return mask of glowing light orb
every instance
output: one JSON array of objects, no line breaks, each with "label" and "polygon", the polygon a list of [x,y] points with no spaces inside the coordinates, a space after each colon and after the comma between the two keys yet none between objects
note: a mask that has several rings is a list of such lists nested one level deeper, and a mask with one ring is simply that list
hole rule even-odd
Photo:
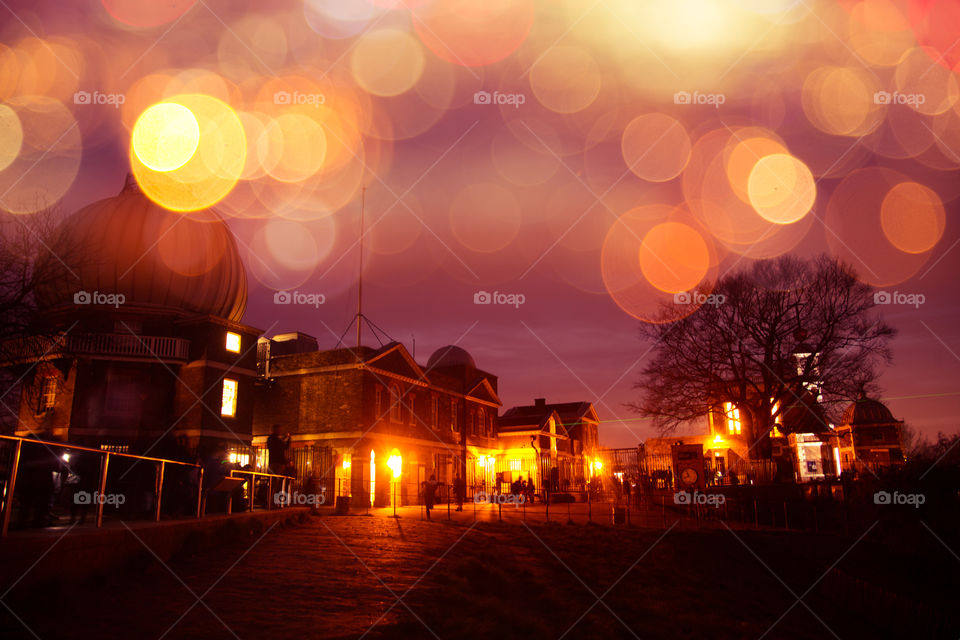
[{"label": "glowing light orb", "polygon": [[145,110],[135,123],[132,136],[132,148],[138,159],[150,169],[160,172],[169,172],[183,166],[192,158],[198,147],[200,139],[200,129],[198,121],[192,112],[183,105],[171,102],[154,104]]},{"label": "glowing light orb", "polygon": [[937,193],[925,186],[914,182],[901,182],[889,190],[881,203],[881,223],[884,234],[893,245],[902,251],[913,254],[923,253],[933,248],[943,235],[945,227],[945,211],[941,200]]},{"label": "glowing light orb", "polygon": [[417,83],[423,72],[425,60],[422,47],[417,40],[405,32],[397,29],[379,29],[367,33],[359,38],[351,53],[350,64],[352,74],[357,83],[371,94],[388,97],[399,95],[408,91]]},{"label": "glowing light orb", "polygon": [[691,143],[689,136],[681,123],[672,117],[658,113],[652,113],[639,116],[631,121],[624,130],[621,141],[621,152],[625,162],[632,172],[643,179],[654,182],[665,182],[674,178],[680,174],[690,159]]},{"label": "glowing light orb", "polygon": [[480,3],[473,0],[446,0],[427,4],[412,11],[414,27],[423,44],[439,57],[453,64],[464,66],[482,66],[504,59],[516,50],[528,36],[534,20],[534,2],[530,0],[486,0]]},{"label": "glowing light orb", "polygon": [[803,162],[788,154],[770,154],[759,159],[750,173],[748,181],[748,191],[750,202],[759,215],[771,222],[778,224],[790,224],[803,218],[811,209],[816,198],[816,188],[812,174]]},{"label": "glowing light orb", "polygon": [[[176,166],[185,151],[171,153],[166,150],[159,151],[152,160],[161,160],[156,166],[175,166],[171,170],[159,171],[146,164],[138,154],[150,155],[144,150],[137,148],[136,140],[132,139],[129,156],[133,174],[144,194],[159,205],[174,211],[187,212],[205,209],[217,203],[233,190],[243,172],[246,162],[247,142],[242,122],[236,112],[225,102],[204,94],[180,94],[157,104],[176,104],[192,113],[199,128],[198,146],[182,165]],[[183,113],[174,108],[164,107],[160,113]]]},{"label": "glowing light orb", "polygon": [[23,141],[23,130],[19,118],[14,110],[5,104],[0,104],[0,171],[4,170],[16,159],[20,152]]},{"label": "glowing light orb", "polygon": [[677,293],[693,289],[704,277],[709,269],[710,257],[707,245],[700,233],[688,225],[678,222],[664,222],[653,227],[644,237],[639,250],[639,261],[642,272],[648,281],[659,290],[670,293]]}]

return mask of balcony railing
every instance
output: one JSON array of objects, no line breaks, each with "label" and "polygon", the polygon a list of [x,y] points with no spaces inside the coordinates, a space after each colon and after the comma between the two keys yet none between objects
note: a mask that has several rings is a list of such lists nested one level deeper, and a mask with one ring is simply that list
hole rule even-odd
[{"label": "balcony railing", "polygon": [[144,336],[129,334],[82,334],[78,335],[67,335],[62,351],[75,354],[127,357],[137,357],[179,360],[187,360],[189,352],[189,340],[180,338],[157,336]]}]

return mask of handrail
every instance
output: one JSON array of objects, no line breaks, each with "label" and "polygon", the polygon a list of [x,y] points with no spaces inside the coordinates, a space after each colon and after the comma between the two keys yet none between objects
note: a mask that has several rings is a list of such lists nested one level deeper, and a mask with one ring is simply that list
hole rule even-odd
[{"label": "handrail", "polygon": [[[294,476],[267,473],[250,470],[236,469],[231,469],[228,476],[232,478],[234,473],[247,474],[251,475],[249,491],[248,507],[248,511],[252,512],[254,507],[255,497],[254,493],[257,476],[268,478],[267,502],[267,509],[271,510],[274,504],[273,495],[273,486],[274,478],[279,478],[281,482],[281,491],[286,494],[290,485],[295,480]],[[232,512],[232,495],[228,502],[228,513]],[[281,502],[279,506],[281,508],[288,506]]]},{"label": "handrail", "polygon": [[201,464],[185,462],[169,459],[160,458],[103,450],[66,443],[29,438],[17,436],[0,435],[0,439],[11,440],[18,440],[29,443],[47,445],[100,454],[134,458],[148,461],[157,462],[169,463],[195,467],[195,468],[203,466]]},{"label": "handrail", "polygon": [[[205,514],[206,493],[204,486],[204,468],[202,464],[149,456],[118,452],[61,442],[6,435],[0,435],[0,441],[12,441],[15,445],[10,473],[2,496],[2,510],[0,510],[0,537],[7,536],[13,508],[13,501],[24,443],[46,446],[54,456],[59,456],[51,447],[98,454],[102,456],[96,494],[103,497],[107,484],[107,473],[110,467],[111,456],[144,461],[156,464],[154,520],[159,521],[160,517],[166,466],[172,464],[197,470],[197,496],[196,517],[201,519]],[[268,478],[270,490],[272,490],[274,479],[279,479],[284,492],[295,481],[295,477],[249,470],[229,469],[229,477],[237,477],[233,474],[250,474],[255,482],[258,476]],[[102,527],[104,503],[103,499],[97,500],[96,524],[98,528]],[[232,497],[228,500],[227,513],[232,513]],[[249,510],[253,510],[253,496],[252,491]],[[272,498],[268,503],[267,508],[272,510],[273,504]]]}]

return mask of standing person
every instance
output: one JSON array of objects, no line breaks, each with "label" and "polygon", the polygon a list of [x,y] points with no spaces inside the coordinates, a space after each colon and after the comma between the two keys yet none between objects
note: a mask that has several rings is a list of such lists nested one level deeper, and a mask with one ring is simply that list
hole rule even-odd
[{"label": "standing person", "polygon": [[431,521],[431,511],[434,505],[437,487],[437,482],[434,474],[431,474],[430,478],[423,483],[424,486],[423,490],[425,507],[427,519]]},{"label": "standing person", "polygon": [[286,471],[287,465],[286,452],[289,447],[291,438],[290,433],[282,434],[280,424],[274,424],[272,427],[272,433],[267,440],[267,446],[269,457],[269,464],[268,469],[270,473],[280,475]]},{"label": "standing person", "polygon": [[623,490],[625,498],[625,501],[628,506],[630,505],[631,494],[632,490],[631,481],[629,477],[625,475],[623,479]]},{"label": "standing person", "polygon": [[454,481],[454,490],[457,506],[456,511],[463,511],[463,504],[465,496],[465,492],[466,488],[463,480],[458,474]]},{"label": "standing person", "polygon": [[535,495],[535,484],[531,475],[527,484],[526,489],[528,496],[528,501],[532,504],[534,503]]}]

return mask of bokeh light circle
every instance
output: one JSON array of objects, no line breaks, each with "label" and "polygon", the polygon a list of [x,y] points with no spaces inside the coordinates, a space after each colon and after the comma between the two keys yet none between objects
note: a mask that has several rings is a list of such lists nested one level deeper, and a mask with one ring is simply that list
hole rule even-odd
[{"label": "bokeh light circle", "polygon": [[357,40],[351,52],[350,65],[353,78],[363,89],[372,94],[385,97],[394,96],[407,92],[418,82],[424,70],[424,55],[420,43],[405,31],[389,28],[368,31]]},{"label": "bokeh light circle", "polygon": [[621,141],[621,153],[629,169],[638,176],[651,182],[663,182],[673,179],[682,172],[690,157],[691,145],[690,138],[682,124],[670,116],[659,113],[651,113],[639,116],[633,119],[624,130]]},{"label": "bokeh light circle", "polygon": [[938,194],[928,187],[915,182],[901,182],[890,189],[884,197],[881,206],[881,224],[885,236],[893,245],[902,251],[913,254],[918,254],[931,250],[941,238],[944,232],[946,220],[944,206]]},{"label": "bokeh light circle", "polygon": [[19,156],[23,141],[23,130],[19,118],[14,110],[6,104],[0,104],[0,171],[6,169]]},{"label": "bokeh light circle", "polygon": [[243,172],[246,161],[247,142],[242,122],[236,112],[225,102],[204,94],[183,94],[169,98],[161,103],[174,103],[187,109],[194,115],[199,127],[199,141],[196,150],[185,164],[169,171],[156,171],[141,161],[131,141],[129,157],[133,174],[145,195],[158,204],[173,211],[190,212],[208,208],[221,200],[233,189]]},{"label": "bokeh light circle", "polygon": [[193,113],[183,105],[172,102],[154,104],[143,112],[134,125],[132,136],[133,151],[141,162],[154,171],[167,172],[178,168],[187,163],[196,151],[199,144],[200,130],[197,120]]},{"label": "bokeh light circle", "polygon": [[683,223],[668,221],[655,226],[644,236],[639,251],[639,262],[641,270],[648,281],[659,290],[669,293],[676,293],[691,290],[701,281],[708,271],[710,259],[708,247],[704,239],[697,230]]},{"label": "bokeh light circle", "polygon": [[771,222],[778,224],[790,224],[799,220],[810,211],[816,198],[816,186],[811,172],[803,162],[788,154],[781,153],[764,156],[757,161],[750,173],[748,181],[748,190],[750,202],[759,215]]}]

